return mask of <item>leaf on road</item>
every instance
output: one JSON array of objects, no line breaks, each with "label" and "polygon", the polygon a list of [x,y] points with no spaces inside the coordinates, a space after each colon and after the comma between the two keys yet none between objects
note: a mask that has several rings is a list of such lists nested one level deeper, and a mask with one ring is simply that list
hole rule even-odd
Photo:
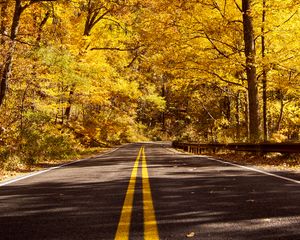
[{"label": "leaf on road", "polygon": [[188,238],[191,238],[195,236],[195,233],[193,232],[191,232],[185,236]]}]

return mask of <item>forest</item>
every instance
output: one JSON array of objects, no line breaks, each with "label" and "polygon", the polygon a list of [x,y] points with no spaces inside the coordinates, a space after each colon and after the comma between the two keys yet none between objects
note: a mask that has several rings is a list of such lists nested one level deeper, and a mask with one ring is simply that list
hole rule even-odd
[{"label": "forest", "polygon": [[298,142],[300,129],[300,22],[299,1],[294,0],[85,0],[0,0],[0,169],[15,162],[34,164],[44,159],[61,158],[86,148],[149,140],[173,140],[196,141],[204,143],[277,142]]}]

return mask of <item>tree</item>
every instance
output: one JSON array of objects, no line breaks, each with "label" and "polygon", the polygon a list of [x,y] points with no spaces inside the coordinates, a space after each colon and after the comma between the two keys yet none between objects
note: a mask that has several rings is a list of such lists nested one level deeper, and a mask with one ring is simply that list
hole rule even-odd
[{"label": "tree", "polygon": [[268,136],[267,117],[267,71],[266,66],[264,62],[266,55],[265,33],[266,13],[266,0],[263,0],[262,5],[263,10],[262,11],[262,18],[261,37],[261,45],[262,51],[261,49],[263,65],[262,80],[263,101],[263,138],[264,142],[267,142],[268,140]]},{"label": "tree", "polygon": [[7,38],[7,28],[8,22],[7,24],[8,18],[8,14],[7,9],[8,11],[8,5],[9,1],[7,0],[5,0],[0,3],[0,21],[1,21],[0,25],[1,43],[2,45],[5,41],[6,36]]},{"label": "tree", "polygon": [[259,111],[258,88],[257,78],[256,71],[256,59],[255,61],[256,56],[255,39],[253,22],[252,15],[252,8],[253,0],[243,0],[242,3],[243,19],[244,37],[245,47],[246,65],[246,69],[248,85],[249,114],[249,133],[251,142],[260,142],[260,126]]},{"label": "tree", "polygon": [[[256,142],[260,140],[259,117],[263,118],[264,138],[268,135],[270,141],[299,140],[299,118],[300,114],[299,91],[300,70],[298,66],[300,46],[296,39],[300,38],[298,7],[290,1],[241,1],[241,7],[237,1],[209,0],[198,1],[164,0],[147,1],[141,0],[120,1],[114,0],[33,1],[27,0],[18,1],[4,0],[0,2],[1,60],[1,109],[0,124],[6,131],[1,136],[0,155],[3,148],[8,149],[8,155],[17,154],[24,160],[36,153],[41,157],[48,154],[42,151],[48,141],[56,142],[62,135],[62,144],[78,142],[85,146],[96,146],[125,141],[144,139],[144,136],[154,139],[165,138],[182,138],[189,140],[207,142],[222,142],[249,141]],[[3,104],[4,97],[8,100]]]},{"label": "tree", "polygon": [[26,2],[28,3],[22,4],[22,0],[16,0],[15,3],[13,17],[11,26],[11,30],[9,38],[10,40],[8,53],[6,54],[1,74],[0,91],[0,108],[3,103],[6,94],[8,82],[11,72],[13,62],[13,58],[16,46],[17,41],[18,30],[19,32],[20,19],[22,14],[27,8],[36,3],[42,2],[49,1],[51,2],[56,0],[33,0]]}]

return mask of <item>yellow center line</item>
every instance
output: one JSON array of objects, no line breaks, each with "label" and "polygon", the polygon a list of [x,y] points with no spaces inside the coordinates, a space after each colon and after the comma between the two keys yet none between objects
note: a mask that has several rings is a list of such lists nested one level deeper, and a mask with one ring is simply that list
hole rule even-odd
[{"label": "yellow center line", "polygon": [[115,236],[115,240],[125,240],[129,239],[130,227],[132,211],[134,196],[136,181],[136,177],[137,175],[139,162],[140,158],[143,148],[140,148],[138,155],[134,164],[126,194],[122,210],[121,215],[118,226],[117,231]]},{"label": "yellow center line", "polygon": [[125,198],[117,230],[115,237],[115,240],[128,240],[130,233],[130,228],[132,213],[134,197],[136,182],[137,173],[138,171],[139,161],[142,155],[142,184],[143,202],[144,224],[144,240],[159,240],[157,225],[153,203],[150,184],[145,152],[144,147],[141,147],[140,149],[133,168],[130,179]]},{"label": "yellow center line", "polygon": [[144,239],[147,240],[159,240],[159,238],[156,219],[155,214],[152,197],[149,179],[148,171],[147,167],[145,151],[143,147],[142,152],[142,177],[143,195],[143,199],[144,219]]}]

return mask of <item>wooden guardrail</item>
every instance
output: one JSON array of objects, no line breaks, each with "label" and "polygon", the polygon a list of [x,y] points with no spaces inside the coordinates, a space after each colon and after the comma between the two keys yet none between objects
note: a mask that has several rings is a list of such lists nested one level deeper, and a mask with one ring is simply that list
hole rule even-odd
[{"label": "wooden guardrail", "polygon": [[220,150],[224,150],[241,151],[246,152],[267,153],[271,152],[288,153],[300,153],[300,143],[266,143],[254,144],[242,143],[234,144],[236,143],[226,144],[207,144],[193,143],[189,143],[174,141],[172,144],[174,148],[182,149],[185,151],[191,152],[193,153],[200,154],[205,151],[210,150],[214,152],[214,153]]}]

